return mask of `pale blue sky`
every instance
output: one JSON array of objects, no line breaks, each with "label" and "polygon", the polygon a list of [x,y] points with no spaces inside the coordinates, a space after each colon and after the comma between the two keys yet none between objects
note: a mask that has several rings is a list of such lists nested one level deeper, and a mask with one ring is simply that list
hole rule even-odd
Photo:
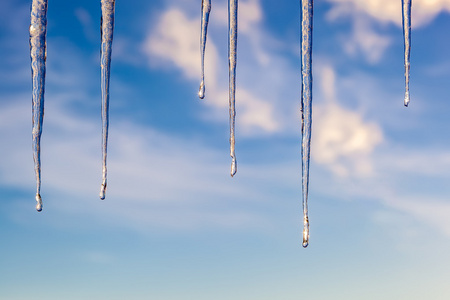
[{"label": "pale blue sky", "polygon": [[106,201],[98,200],[101,177],[100,66],[100,1],[50,1],[48,12],[48,50],[44,129],[42,140],[42,195],[45,209],[40,213],[35,212],[35,187],[31,142],[31,81],[28,34],[30,2],[5,0],[0,11],[0,214],[0,299],[156,299],[160,300],[387,299],[448,299],[450,295],[450,199],[449,84],[450,80],[449,0],[415,0],[413,4],[411,107],[403,107],[404,79],[400,0],[324,0],[315,2],[313,49],[314,107],[310,196],[311,244],[306,250],[301,247],[301,214],[299,1],[240,0],[239,18],[236,150],[239,170],[234,179],[229,176],[227,73],[227,20],[226,1],[213,1],[207,45],[205,100],[197,99],[199,73],[200,0],[117,1],[112,65],[108,188]]}]

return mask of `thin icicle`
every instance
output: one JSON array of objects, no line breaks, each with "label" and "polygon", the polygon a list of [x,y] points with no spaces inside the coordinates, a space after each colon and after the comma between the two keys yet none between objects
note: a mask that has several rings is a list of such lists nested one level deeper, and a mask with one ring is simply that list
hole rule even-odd
[{"label": "thin icicle", "polygon": [[103,157],[102,176],[102,181],[100,193],[100,199],[104,201],[107,184],[107,164],[106,166],[107,156],[108,128],[109,124],[109,93],[110,71],[111,55],[113,36],[115,0],[101,0],[102,19],[101,20],[101,38],[102,42],[101,47],[101,79],[102,101],[102,153]]},{"label": "thin icicle", "polygon": [[410,75],[410,60],[411,38],[411,6],[412,0],[402,0],[402,22],[403,26],[404,44],[404,54],[405,76],[405,91],[404,106],[408,106],[410,99],[409,87]]},{"label": "thin icicle", "polygon": [[302,106],[302,147],[301,151],[302,155],[302,193],[303,215],[303,247],[307,247],[309,243],[309,230],[308,207],[308,196],[309,174],[310,152],[311,131],[312,117],[312,38],[313,16],[313,0],[302,0],[302,33],[301,46],[302,68],[302,98],[301,102]]},{"label": "thin icicle", "polygon": [[46,74],[46,57],[47,53],[46,46],[47,8],[47,0],[33,0],[31,8],[30,40],[31,72],[32,70],[32,127],[33,155],[37,188],[35,197],[37,202],[36,208],[37,212],[42,210],[42,200],[40,195],[41,181],[40,143],[41,139],[44,110],[45,72]]},{"label": "thin icicle", "polygon": [[230,126],[230,155],[232,159],[231,170],[231,176],[235,175],[237,171],[237,165],[235,153],[235,95],[236,73],[237,42],[237,22],[238,4],[238,0],[229,0],[228,3],[229,35],[228,47],[229,67],[229,104]]},{"label": "thin icicle", "polygon": [[202,7],[201,12],[202,16],[201,23],[201,37],[200,41],[201,55],[201,81],[199,90],[198,94],[200,99],[202,99],[205,97],[204,66],[205,49],[206,45],[207,35],[207,31],[209,19],[209,17],[211,9],[211,0],[202,0]]}]

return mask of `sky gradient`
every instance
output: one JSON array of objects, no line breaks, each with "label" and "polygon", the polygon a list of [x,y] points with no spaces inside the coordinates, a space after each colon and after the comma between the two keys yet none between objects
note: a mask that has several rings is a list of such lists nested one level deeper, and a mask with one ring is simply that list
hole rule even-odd
[{"label": "sky gradient", "polygon": [[206,49],[206,99],[196,97],[200,80],[200,0],[117,1],[111,77],[108,188],[105,201],[98,198],[101,181],[100,1],[49,1],[47,41],[48,50],[44,122],[42,140],[42,213],[35,212],[35,185],[31,141],[31,78],[29,46],[30,1],[4,0],[0,12],[0,218],[0,299],[123,299],[194,300],[395,299],[448,299],[450,274],[450,148],[450,84],[450,0],[413,0],[411,67],[411,101],[408,108],[403,107],[404,87],[403,45],[400,0],[315,0],[313,43],[313,125],[309,208],[310,246],[302,248],[300,125],[300,1],[239,0],[236,130],[237,175],[232,179],[229,174],[227,23],[227,2],[213,0]]}]

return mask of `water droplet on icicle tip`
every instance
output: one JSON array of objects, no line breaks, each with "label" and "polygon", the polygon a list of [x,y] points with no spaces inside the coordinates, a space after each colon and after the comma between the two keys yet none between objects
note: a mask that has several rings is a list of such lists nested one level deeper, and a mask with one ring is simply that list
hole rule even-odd
[{"label": "water droplet on icicle tip", "polygon": [[404,49],[404,55],[405,77],[405,91],[404,106],[407,107],[410,101],[409,85],[410,79],[410,61],[411,39],[411,0],[402,0],[402,21],[403,27]]},{"label": "water droplet on icicle tip", "polygon": [[204,81],[202,81],[200,85],[200,86],[199,90],[198,95],[200,99],[204,99],[205,95],[205,88]]},{"label": "water droplet on icicle tip", "polygon": [[231,170],[231,177],[232,177],[236,174],[237,170],[237,162],[235,157],[232,157]]},{"label": "water droplet on icicle tip", "polygon": [[42,199],[40,195],[41,194],[36,194],[36,202],[37,202],[36,206],[36,210],[39,212],[43,211],[42,210],[43,205],[42,203]]},{"label": "water droplet on icicle tip", "polygon": [[105,199],[106,191],[106,183],[102,183],[99,195],[100,199],[103,200]]},{"label": "water droplet on icicle tip", "polygon": [[404,106],[408,107],[410,100],[410,96],[408,91],[405,93]]},{"label": "water droplet on icicle tip", "polygon": [[309,221],[307,216],[305,216],[304,219],[303,237],[303,239],[302,245],[305,249],[309,244]]}]

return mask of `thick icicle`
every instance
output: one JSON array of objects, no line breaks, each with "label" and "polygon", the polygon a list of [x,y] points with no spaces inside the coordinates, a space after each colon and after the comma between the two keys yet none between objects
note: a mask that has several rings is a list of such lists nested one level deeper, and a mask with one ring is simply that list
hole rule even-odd
[{"label": "thick icicle", "polygon": [[402,22],[403,26],[404,44],[404,54],[405,76],[405,91],[404,106],[408,106],[410,99],[409,87],[410,75],[410,60],[411,38],[411,0],[402,0]]},{"label": "thick icicle", "polygon": [[229,104],[230,126],[230,155],[232,159],[231,170],[231,176],[235,176],[237,169],[237,165],[235,153],[235,95],[236,73],[237,44],[237,22],[238,4],[238,0],[228,0],[229,7],[228,8],[229,30],[228,52],[229,62]]},{"label": "thick icicle", "polygon": [[40,195],[41,181],[40,145],[42,129],[44,110],[45,72],[46,74],[46,57],[47,53],[46,46],[47,8],[47,0],[33,0],[31,8],[30,40],[31,72],[32,70],[32,127],[33,155],[37,188],[35,197],[37,202],[36,208],[37,212],[42,210],[42,200]]},{"label": "thick icicle", "polygon": [[101,79],[102,101],[102,153],[103,157],[102,164],[103,162],[102,171],[102,181],[100,193],[100,199],[104,200],[107,184],[107,165],[106,167],[107,155],[108,129],[109,123],[109,92],[110,72],[111,54],[113,37],[114,19],[115,0],[101,0],[102,19],[101,20]]},{"label": "thick icicle", "polygon": [[302,146],[301,150],[302,156],[302,193],[303,215],[303,247],[307,247],[309,243],[309,230],[308,207],[309,164],[310,160],[310,150],[312,115],[312,38],[313,16],[313,0],[302,0],[302,31],[301,46],[302,68],[302,90],[301,94],[302,114]]},{"label": "thick icicle", "polygon": [[209,19],[209,17],[211,9],[211,0],[202,0],[202,7],[201,12],[202,16],[201,23],[201,37],[200,41],[201,55],[201,81],[199,90],[198,94],[200,99],[203,99],[205,96],[204,65],[205,50],[207,35],[207,31]]}]

